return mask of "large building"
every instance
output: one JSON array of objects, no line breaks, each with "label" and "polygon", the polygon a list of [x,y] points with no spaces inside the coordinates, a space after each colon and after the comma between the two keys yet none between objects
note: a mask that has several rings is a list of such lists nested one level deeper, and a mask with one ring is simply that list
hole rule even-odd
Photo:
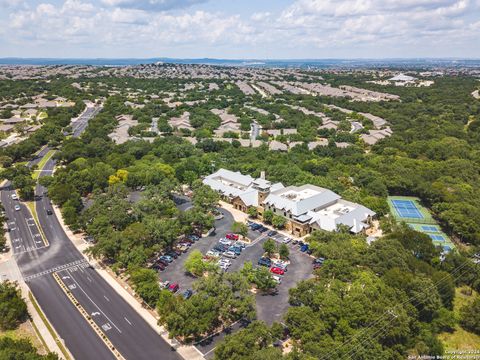
[{"label": "large building", "polygon": [[267,210],[286,219],[286,229],[296,236],[303,236],[316,229],[331,231],[336,230],[339,225],[347,226],[353,234],[362,232],[370,226],[370,222],[375,213],[371,210],[359,204],[344,200],[337,194],[327,189],[308,184],[300,186],[293,186],[285,187],[280,183],[272,183],[265,179],[264,175],[256,179],[251,176],[223,169],[221,169],[203,179],[203,183],[220,193],[223,199],[231,203],[235,209],[247,212],[250,207],[255,207],[260,215]]}]

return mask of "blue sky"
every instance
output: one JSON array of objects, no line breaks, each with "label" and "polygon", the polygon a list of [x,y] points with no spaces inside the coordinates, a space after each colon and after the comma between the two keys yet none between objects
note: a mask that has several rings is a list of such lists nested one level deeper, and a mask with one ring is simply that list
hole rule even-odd
[{"label": "blue sky", "polygon": [[0,57],[16,56],[25,57],[169,57],[192,58],[206,57],[221,58],[259,58],[263,59],[326,58],[460,57],[480,58],[480,0],[244,0],[238,1],[224,0],[0,0]]}]

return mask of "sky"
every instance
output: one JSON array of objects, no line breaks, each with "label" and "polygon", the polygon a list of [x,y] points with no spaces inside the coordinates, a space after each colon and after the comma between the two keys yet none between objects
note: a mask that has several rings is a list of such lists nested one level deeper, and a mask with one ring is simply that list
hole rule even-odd
[{"label": "sky", "polygon": [[0,0],[0,57],[97,58],[147,58],[151,57],[245,59],[401,58],[449,57],[480,58],[480,0],[30,0]]}]

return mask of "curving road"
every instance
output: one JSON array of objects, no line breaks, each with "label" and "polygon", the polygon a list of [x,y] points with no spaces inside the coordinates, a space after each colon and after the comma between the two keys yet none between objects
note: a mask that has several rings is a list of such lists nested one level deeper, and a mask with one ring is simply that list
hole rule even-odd
[{"label": "curving road", "polygon": [[[89,315],[102,332],[125,359],[139,360],[146,359],[180,359],[180,357],[143,319],[87,262],[65,233],[54,213],[50,215],[46,214],[52,205],[43,186],[37,185],[35,189],[35,204],[39,223],[47,241],[44,240],[28,208],[17,200],[11,199],[14,192],[8,183],[1,191],[1,200],[5,208],[14,254],[22,275],[48,318],[59,334],[74,357],[79,360],[102,359],[115,359],[114,355],[68,297],[53,277],[55,273],[70,291],[74,298]],[[79,136],[88,124],[89,120],[99,112],[100,108],[88,108],[76,121],[72,122],[73,136]],[[49,159],[39,176],[51,174],[55,165],[55,160]],[[30,164],[36,164],[50,150],[46,146]],[[14,205],[20,205],[20,210],[16,211]]]}]

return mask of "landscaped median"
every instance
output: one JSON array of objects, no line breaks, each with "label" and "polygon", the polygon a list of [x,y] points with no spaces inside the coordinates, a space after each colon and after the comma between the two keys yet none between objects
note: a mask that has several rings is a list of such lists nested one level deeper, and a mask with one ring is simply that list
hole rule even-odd
[{"label": "landscaped median", "polygon": [[25,202],[26,205],[32,215],[32,216],[41,235],[42,239],[43,243],[44,241],[45,246],[48,246],[49,244],[48,240],[43,231],[43,229],[40,225],[37,212],[36,213],[36,208],[34,202],[32,202],[28,201],[30,202]]},{"label": "landscaped median", "polygon": [[40,161],[37,166],[38,168],[32,174],[32,178],[35,180],[37,180],[41,172],[48,161],[55,153],[57,151],[53,150],[49,150]]}]

